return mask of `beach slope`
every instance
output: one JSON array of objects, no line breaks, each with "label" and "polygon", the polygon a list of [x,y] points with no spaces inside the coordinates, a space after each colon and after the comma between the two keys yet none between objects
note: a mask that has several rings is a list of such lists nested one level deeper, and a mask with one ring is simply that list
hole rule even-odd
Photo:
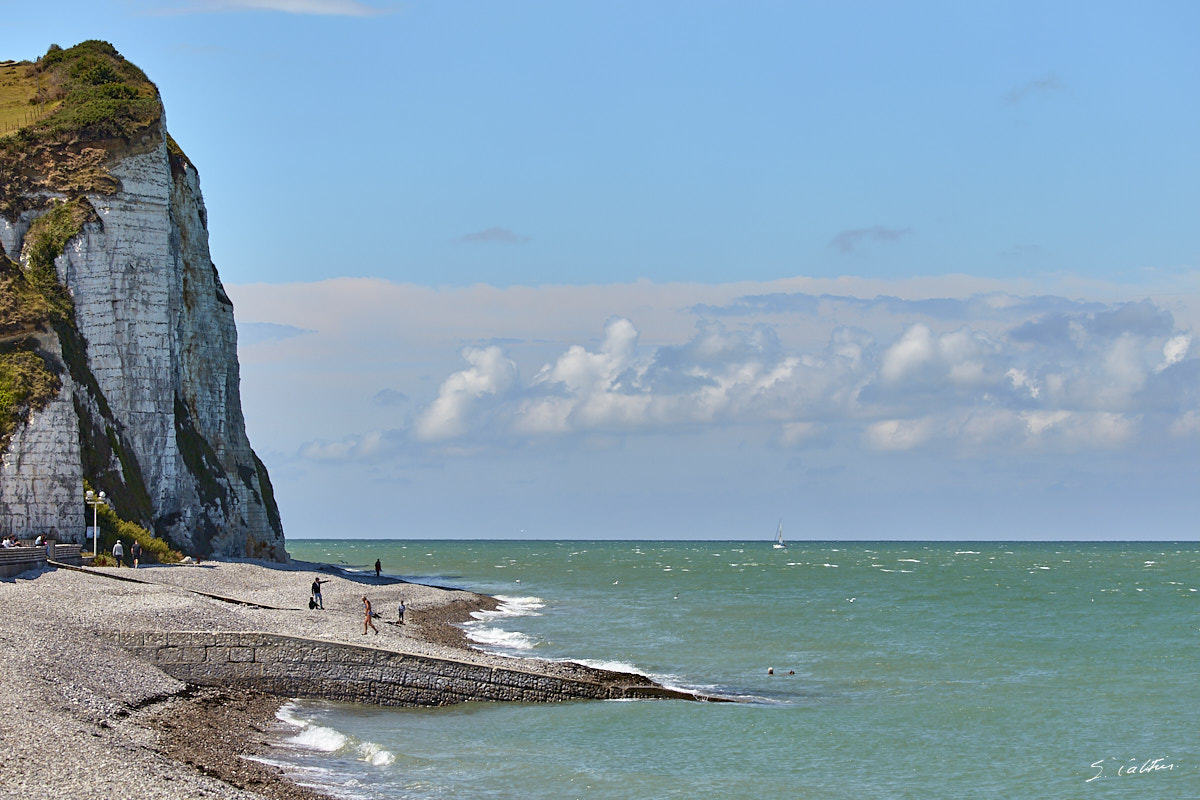
[{"label": "beach slope", "polygon": [[[471,650],[457,624],[468,621],[472,611],[494,608],[497,601],[487,596],[366,575],[319,564],[223,561],[198,564],[98,570],[50,569],[0,581],[0,602],[7,611],[0,629],[0,736],[6,745],[0,780],[11,796],[164,798],[314,798],[322,795],[291,783],[276,769],[243,757],[265,750],[282,698],[255,689],[254,685],[201,686],[178,679],[120,645],[122,632],[224,632],[234,635],[257,632],[309,640],[322,649],[371,646],[383,657],[445,660],[481,668],[530,670],[549,679],[609,681],[655,689],[643,676],[599,672],[578,665],[505,658]],[[376,633],[363,634],[362,596],[366,595],[379,615]],[[309,609],[310,585],[321,578],[325,610]],[[401,597],[407,608],[405,626],[394,625]]]}]

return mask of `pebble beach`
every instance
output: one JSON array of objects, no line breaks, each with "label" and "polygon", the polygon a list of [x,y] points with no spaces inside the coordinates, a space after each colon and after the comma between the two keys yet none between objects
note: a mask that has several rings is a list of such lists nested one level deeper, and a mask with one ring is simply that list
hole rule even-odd
[{"label": "pebble beach", "polygon": [[[371,646],[436,657],[484,662],[505,660],[469,649],[455,624],[469,620],[471,611],[495,607],[492,597],[422,585],[310,563],[276,564],[250,560],[83,571],[59,568],[34,571],[0,581],[0,603],[5,610],[0,630],[0,726],[0,797],[180,799],[189,798],[319,798],[323,795],[289,782],[279,770],[245,757],[262,750],[282,699],[245,691],[190,687],[120,649],[109,639],[115,630],[260,631]],[[371,600],[379,633],[363,634],[362,596]],[[310,585],[320,577],[325,610],[309,609]],[[401,598],[407,607],[404,626],[394,624]]]}]

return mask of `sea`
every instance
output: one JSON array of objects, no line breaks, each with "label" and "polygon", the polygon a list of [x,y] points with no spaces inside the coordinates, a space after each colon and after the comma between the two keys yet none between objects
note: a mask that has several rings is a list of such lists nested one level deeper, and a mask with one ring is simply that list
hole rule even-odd
[{"label": "sea", "polygon": [[299,782],[343,799],[514,800],[705,798],[794,798],[872,800],[1028,800],[1132,798],[1194,800],[1200,796],[1200,545],[1194,542],[795,542],[780,550],[765,541],[542,541],[294,540],[287,546],[294,558],[368,570],[377,558],[392,577],[496,595],[504,605],[464,626],[475,646],[492,653],[572,661],[647,674],[664,684],[737,699],[736,704],[651,700],[519,704],[473,703],[434,709],[392,709],[296,699],[285,703],[267,760]]}]

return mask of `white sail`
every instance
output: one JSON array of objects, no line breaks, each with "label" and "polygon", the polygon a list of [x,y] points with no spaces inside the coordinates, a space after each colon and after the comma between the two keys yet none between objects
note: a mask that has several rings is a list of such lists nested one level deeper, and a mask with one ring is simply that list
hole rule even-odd
[{"label": "white sail", "polygon": [[786,544],[783,539],[782,522],[780,519],[773,547],[777,549],[786,549]]}]

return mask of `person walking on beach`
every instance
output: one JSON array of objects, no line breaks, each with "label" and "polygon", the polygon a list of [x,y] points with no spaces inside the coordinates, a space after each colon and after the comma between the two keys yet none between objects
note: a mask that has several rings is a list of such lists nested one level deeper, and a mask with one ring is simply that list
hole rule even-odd
[{"label": "person walking on beach", "polygon": [[142,548],[139,541],[135,540],[131,545],[130,550],[133,566],[136,570],[139,566],[139,562],[142,551]]},{"label": "person walking on beach", "polygon": [[325,582],[330,582],[327,580],[322,580],[318,578],[314,578],[311,589],[314,602],[315,602],[317,607],[323,610],[324,609],[322,595],[320,585]]},{"label": "person walking on beach", "polygon": [[406,608],[402,597],[399,602],[398,612],[398,616],[397,625],[404,625],[404,617]]},{"label": "person walking on beach", "polygon": [[367,597],[363,595],[362,600],[364,607],[365,614],[363,635],[366,635],[368,626],[377,636],[379,632],[375,626],[372,619],[372,609],[371,604]]},{"label": "person walking on beach", "polygon": [[112,554],[118,567],[122,567],[123,555],[124,555],[122,542],[118,539],[114,545],[112,550]]},{"label": "person walking on beach", "polygon": [[377,578],[381,577],[380,576],[381,570],[381,563],[379,559],[377,559],[374,565],[375,570]]}]

